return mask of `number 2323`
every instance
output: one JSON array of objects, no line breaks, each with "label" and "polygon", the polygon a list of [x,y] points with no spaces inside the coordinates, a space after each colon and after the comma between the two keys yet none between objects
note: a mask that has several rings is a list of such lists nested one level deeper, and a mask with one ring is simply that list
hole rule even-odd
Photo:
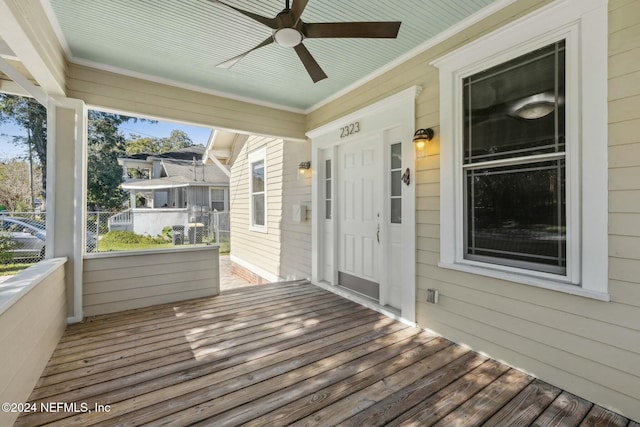
[{"label": "number 2323", "polygon": [[354,134],[360,132],[360,124],[359,122],[355,122],[340,128],[340,138],[344,138]]}]

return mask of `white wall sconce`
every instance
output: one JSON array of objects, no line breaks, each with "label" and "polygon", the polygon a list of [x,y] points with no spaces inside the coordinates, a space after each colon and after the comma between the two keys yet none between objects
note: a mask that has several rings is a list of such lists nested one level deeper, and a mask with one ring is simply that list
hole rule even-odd
[{"label": "white wall sconce", "polygon": [[429,128],[419,129],[414,133],[413,142],[415,147],[416,153],[416,157],[418,158],[427,157],[427,151],[426,149],[427,143],[433,139],[435,133],[433,129]]},{"label": "white wall sconce", "polygon": [[298,180],[303,179],[309,175],[310,173],[311,162],[309,161],[305,161],[307,162],[301,162],[298,166]]}]

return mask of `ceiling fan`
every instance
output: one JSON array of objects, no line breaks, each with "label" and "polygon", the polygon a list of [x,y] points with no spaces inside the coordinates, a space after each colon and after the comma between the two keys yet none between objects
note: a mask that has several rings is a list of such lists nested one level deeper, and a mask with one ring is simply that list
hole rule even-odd
[{"label": "ceiling fan", "polygon": [[293,47],[314,82],[315,83],[328,77],[302,42],[307,38],[396,38],[402,22],[342,22],[320,23],[307,23],[302,20],[301,16],[309,0],[295,0],[290,8],[290,1],[286,0],[285,8],[274,18],[270,18],[237,8],[218,0],[208,0],[214,3],[221,4],[238,12],[274,30],[271,36],[253,48],[216,66],[226,69],[230,68],[251,52],[274,42],[282,47]]}]

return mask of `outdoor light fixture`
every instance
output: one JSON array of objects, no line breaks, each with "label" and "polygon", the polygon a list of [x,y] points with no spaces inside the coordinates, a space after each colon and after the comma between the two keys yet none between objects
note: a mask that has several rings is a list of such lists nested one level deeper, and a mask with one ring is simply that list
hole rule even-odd
[{"label": "outdoor light fixture", "polygon": [[307,162],[301,162],[298,166],[298,179],[303,179],[306,175],[308,170],[310,170],[311,162],[309,161],[305,161]]},{"label": "outdoor light fixture", "polygon": [[426,146],[427,142],[432,140],[434,136],[435,132],[432,128],[426,128],[424,129],[419,129],[414,133],[413,142],[415,146],[417,158],[426,157]]}]

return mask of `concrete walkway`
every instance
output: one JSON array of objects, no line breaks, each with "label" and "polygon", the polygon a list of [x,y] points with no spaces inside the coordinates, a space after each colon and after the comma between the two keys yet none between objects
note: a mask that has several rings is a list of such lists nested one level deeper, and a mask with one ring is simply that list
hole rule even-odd
[{"label": "concrete walkway", "polygon": [[223,291],[227,290],[232,289],[249,286],[254,286],[255,284],[249,282],[244,279],[236,274],[232,273],[231,268],[231,263],[229,255],[220,255],[219,259],[220,273],[220,290]]}]

